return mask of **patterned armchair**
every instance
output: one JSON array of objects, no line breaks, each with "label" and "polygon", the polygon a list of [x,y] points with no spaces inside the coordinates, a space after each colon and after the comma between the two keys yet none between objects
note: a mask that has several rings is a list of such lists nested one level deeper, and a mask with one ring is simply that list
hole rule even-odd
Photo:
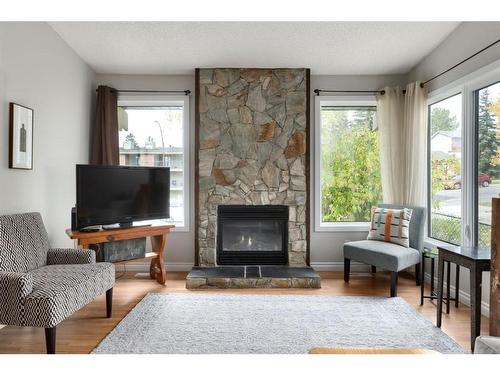
[{"label": "patterned armchair", "polygon": [[95,253],[91,250],[77,249],[50,249],[46,231],[39,213],[20,214],[0,216],[0,324],[20,326],[45,327],[47,353],[55,353],[56,325],[100,295],[106,292],[106,303],[107,317],[111,317],[112,305],[112,292],[115,281],[115,267],[109,263],[95,263]]}]

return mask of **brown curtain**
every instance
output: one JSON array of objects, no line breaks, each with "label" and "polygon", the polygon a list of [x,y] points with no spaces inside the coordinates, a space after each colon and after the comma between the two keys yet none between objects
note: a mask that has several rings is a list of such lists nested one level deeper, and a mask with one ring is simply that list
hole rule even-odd
[{"label": "brown curtain", "polygon": [[119,147],[118,124],[117,101],[117,91],[111,87],[103,86],[99,86],[97,90],[97,103],[96,120],[92,137],[90,161],[91,164],[106,165],[119,165]]}]

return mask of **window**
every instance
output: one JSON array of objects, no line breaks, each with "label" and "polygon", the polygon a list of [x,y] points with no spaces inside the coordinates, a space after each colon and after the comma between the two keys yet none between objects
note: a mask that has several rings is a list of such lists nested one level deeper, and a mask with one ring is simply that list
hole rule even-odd
[{"label": "window", "polygon": [[358,98],[318,97],[316,105],[317,126],[316,139],[316,230],[353,230],[356,226],[367,231],[371,208],[382,200],[382,192],[380,174],[379,146],[376,128],[376,103],[374,98]]},{"label": "window", "polygon": [[118,104],[120,165],[170,167],[170,220],[178,227],[188,229],[189,175],[188,147],[189,143],[188,122],[188,97],[173,99],[120,97]]},{"label": "window", "polygon": [[477,136],[477,156],[476,154],[477,166],[476,170],[477,176],[477,186],[475,203],[476,207],[476,223],[475,227],[477,240],[480,245],[489,246],[491,241],[491,198],[500,196],[500,132],[498,120],[500,116],[500,82],[475,91],[474,95],[476,128]]},{"label": "window", "polygon": [[430,166],[429,185],[429,236],[436,239],[454,244],[461,244],[462,220],[462,188],[464,184],[462,173],[462,95],[458,94],[429,105],[429,162]]}]

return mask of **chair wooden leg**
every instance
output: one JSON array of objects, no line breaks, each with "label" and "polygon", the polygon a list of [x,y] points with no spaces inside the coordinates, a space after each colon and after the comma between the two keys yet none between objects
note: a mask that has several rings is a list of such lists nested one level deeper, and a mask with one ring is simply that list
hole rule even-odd
[{"label": "chair wooden leg", "polygon": [[397,295],[397,290],[398,276],[398,272],[391,272],[391,281],[390,296],[392,297],[396,297]]},{"label": "chair wooden leg", "polygon": [[371,273],[376,273],[376,266],[373,266],[372,264],[371,269]]},{"label": "chair wooden leg", "polygon": [[345,282],[349,282],[350,270],[350,259],[346,258],[344,258],[344,280]]},{"label": "chair wooden leg", "polygon": [[45,328],[46,349],[47,354],[55,354],[56,346],[56,326],[49,328]]},{"label": "chair wooden leg", "polygon": [[421,267],[420,263],[415,265],[415,275],[416,285],[419,287],[422,281],[420,278],[420,267]]},{"label": "chair wooden leg", "polygon": [[113,292],[113,288],[112,288],[106,291],[106,317],[109,318],[111,317],[112,313],[112,308]]}]

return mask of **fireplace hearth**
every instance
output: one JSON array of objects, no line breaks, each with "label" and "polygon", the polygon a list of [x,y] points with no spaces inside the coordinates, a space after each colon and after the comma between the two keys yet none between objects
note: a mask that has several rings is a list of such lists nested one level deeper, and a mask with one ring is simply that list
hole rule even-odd
[{"label": "fireplace hearth", "polygon": [[279,205],[261,205],[257,206],[237,205],[219,205],[218,209],[217,244],[217,264],[222,265],[286,265],[288,261],[288,230],[289,210],[287,206]]}]

